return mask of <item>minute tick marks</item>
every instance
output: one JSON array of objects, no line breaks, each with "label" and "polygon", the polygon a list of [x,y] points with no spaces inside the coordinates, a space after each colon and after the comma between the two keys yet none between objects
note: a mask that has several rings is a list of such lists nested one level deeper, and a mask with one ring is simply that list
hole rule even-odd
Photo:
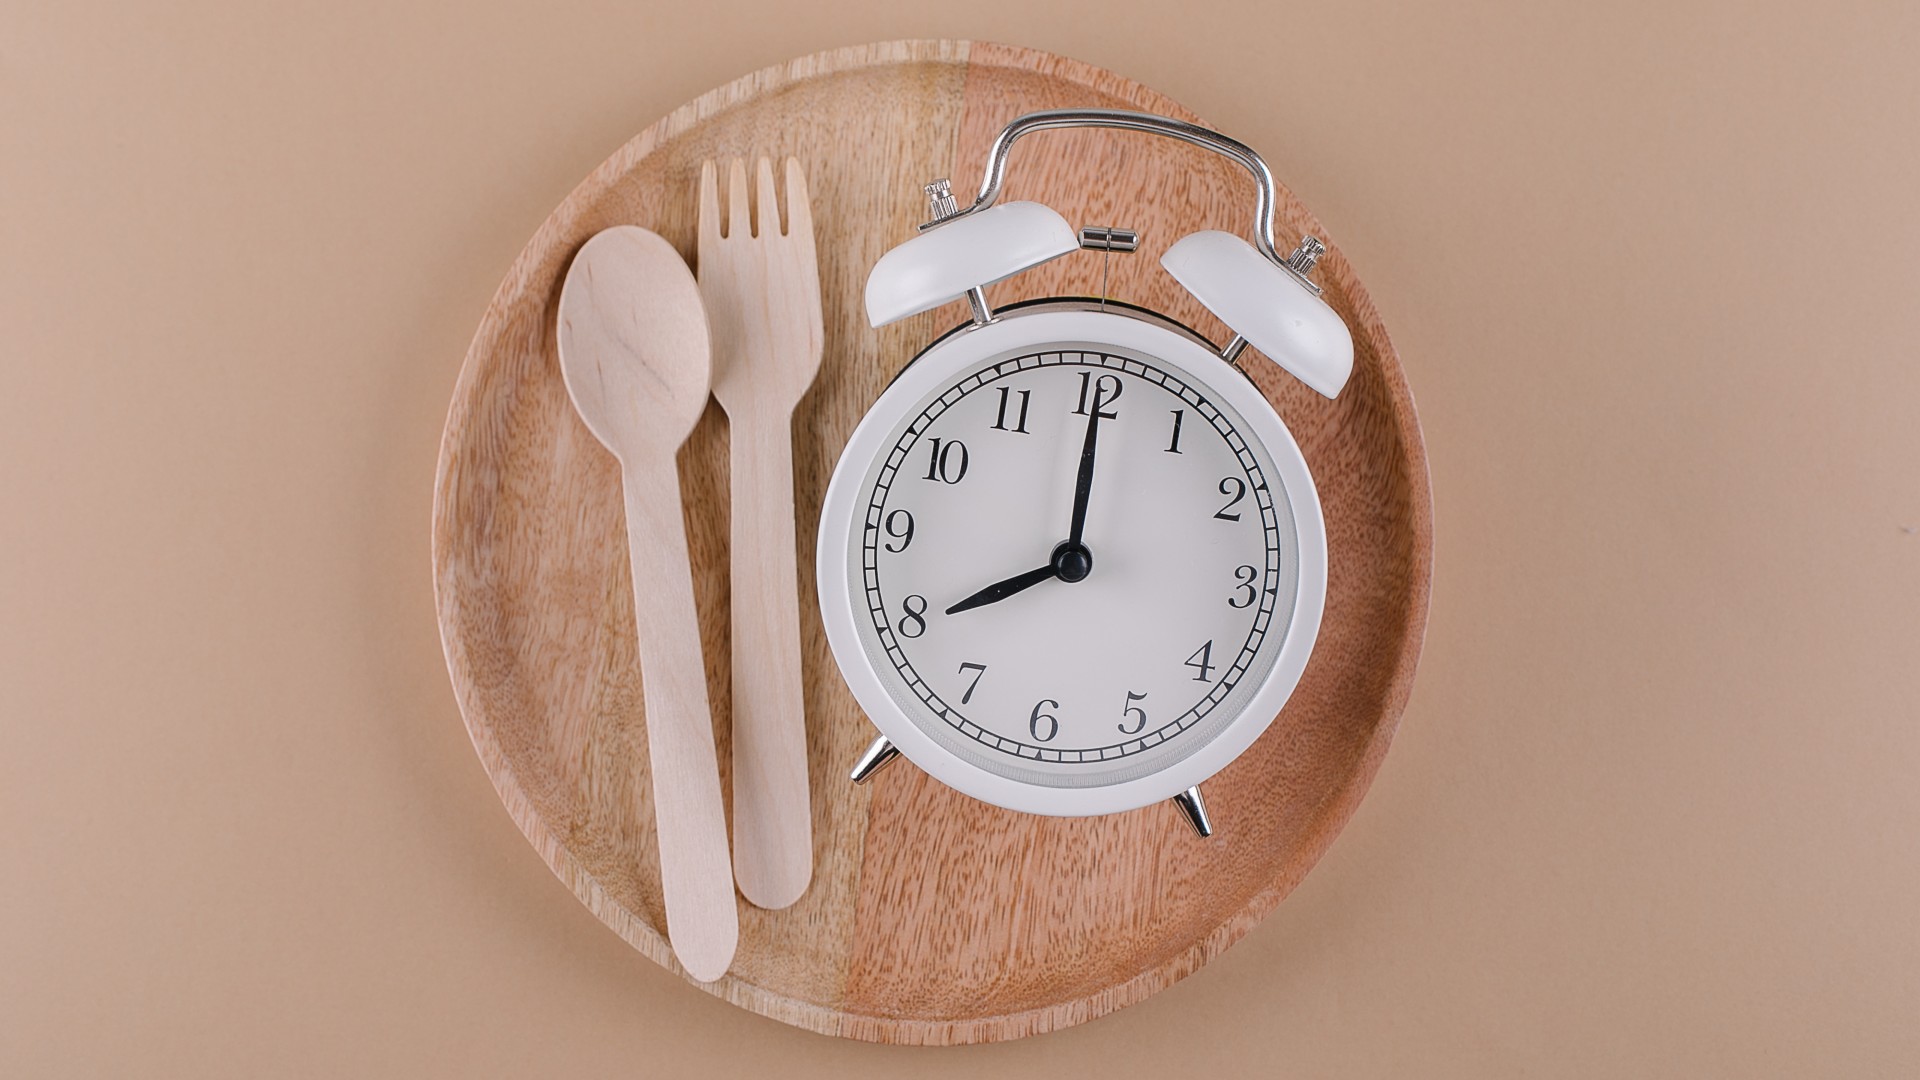
[{"label": "minute tick marks", "polygon": [[[928,394],[918,409],[902,417],[861,497],[868,528],[858,532],[857,564],[875,657],[934,723],[990,753],[1034,763],[1072,766],[1162,756],[1202,728],[1252,670],[1265,671],[1282,636],[1269,633],[1279,606],[1293,601],[1272,575],[1244,582],[1238,568],[1279,566],[1292,528],[1268,493],[1267,464],[1231,414],[1172,367],[1147,356],[1067,349],[1024,353],[975,366]],[[1234,518],[1220,519],[1222,475],[1233,479]]]}]

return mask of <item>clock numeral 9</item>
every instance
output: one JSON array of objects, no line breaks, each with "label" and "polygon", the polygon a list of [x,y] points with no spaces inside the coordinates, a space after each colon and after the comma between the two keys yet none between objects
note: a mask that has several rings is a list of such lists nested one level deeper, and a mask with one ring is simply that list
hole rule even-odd
[{"label": "clock numeral 9", "polygon": [[911,594],[904,599],[902,605],[904,614],[896,626],[899,635],[909,638],[918,638],[925,633],[927,626],[924,616],[928,606],[928,601],[923,595]]},{"label": "clock numeral 9", "polygon": [[965,477],[969,462],[968,450],[964,444],[957,440],[945,440],[936,437],[931,439],[929,469],[925,479],[932,481],[936,480],[950,484],[957,484]]},{"label": "clock numeral 9", "polygon": [[1185,661],[1184,665],[1197,669],[1198,673],[1193,681],[1206,682],[1213,666],[1210,661],[1211,648],[1214,641],[1209,640]]},{"label": "clock numeral 9", "polygon": [[[1259,574],[1256,568],[1250,565],[1240,565],[1234,572],[1238,587],[1234,596],[1229,596],[1228,603],[1230,607],[1241,609],[1251,606],[1257,598],[1258,591],[1253,583]],[[1237,599],[1243,592],[1244,600]]]},{"label": "clock numeral 9", "polygon": [[[896,509],[886,516],[883,523],[886,534],[901,541],[897,548],[890,543],[883,545],[888,552],[896,553],[903,552],[911,544],[914,534],[914,520],[910,512],[904,509]],[[903,528],[896,524],[904,519]]]},{"label": "clock numeral 9", "polygon": [[1106,411],[1122,394],[1124,387],[1118,375],[1104,374],[1095,379],[1092,372],[1082,372],[1077,406],[1074,415],[1087,415],[1089,389],[1093,389],[1093,397],[1102,419],[1117,419],[1116,413]]},{"label": "clock numeral 9", "polygon": [[1148,715],[1144,709],[1133,703],[1137,701],[1143,701],[1148,694],[1142,693],[1136,693],[1129,691],[1126,695],[1126,706],[1123,712],[1124,716],[1137,716],[1137,720],[1131,727],[1124,721],[1117,725],[1119,730],[1125,734],[1139,734],[1144,728],[1148,719]]},{"label": "clock numeral 9", "polygon": [[[1052,699],[1042,699],[1034,708],[1030,716],[1030,732],[1033,738],[1040,742],[1050,741],[1058,734],[1059,726],[1057,717],[1049,713],[1042,712],[1043,708],[1058,708],[1060,703]],[[1041,730],[1043,722],[1046,726],[1045,735]]]},{"label": "clock numeral 9", "polygon": [[1238,477],[1229,476],[1221,480],[1217,488],[1221,494],[1229,496],[1229,502],[1213,515],[1217,519],[1232,521],[1240,521],[1241,515],[1237,512],[1228,512],[1246,497],[1247,485],[1245,481]]}]

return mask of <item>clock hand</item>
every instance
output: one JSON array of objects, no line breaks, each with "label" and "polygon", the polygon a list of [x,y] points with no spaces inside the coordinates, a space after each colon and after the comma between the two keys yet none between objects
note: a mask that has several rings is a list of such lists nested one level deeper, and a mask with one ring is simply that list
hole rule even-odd
[{"label": "clock hand", "polygon": [[1082,545],[1063,542],[1057,545],[1047,566],[1031,570],[988,586],[951,606],[945,612],[949,615],[1000,601],[1049,579],[1057,579],[1067,583],[1074,583],[1085,579],[1091,571],[1092,554]]},{"label": "clock hand", "polygon": [[1098,424],[1102,417],[1100,385],[1096,379],[1077,477],[1069,538],[1056,547],[1048,565],[1023,573],[988,586],[946,609],[949,615],[1000,601],[1049,579],[1058,579],[1070,583],[1084,580],[1091,571],[1092,555],[1081,540],[1094,472],[1097,446]]},{"label": "clock hand", "polygon": [[945,613],[949,615],[1000,601],[1040,583],[1058,577],[1055,566],[1051,561],[1048,565],[1011,577],[988,586],[947,608]]},{"label": "clock hand", "polygon": [[1089,418],[1077,476],[1069,537],[1066,544],[1078,548],[1083,547],[1082,540],[1088,503],[1094,474],[1099,422],[1102,418],[1099,380],[1095,379],[1093,389],[1093,401],[1089,409]]}]

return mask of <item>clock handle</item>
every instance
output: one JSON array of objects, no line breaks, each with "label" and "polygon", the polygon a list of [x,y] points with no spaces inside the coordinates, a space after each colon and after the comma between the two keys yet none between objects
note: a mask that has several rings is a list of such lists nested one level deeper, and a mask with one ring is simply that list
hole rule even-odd
[{"label": "clock handle", "polygon": [[1306,276],[1324,245],[1309,237],[1293,255],[1284,257],[1276,251],[1273,234],[1277,188],[1270,170],[1258,153],[1243,143],[1205,127],[1154,114],[1114,109],[1060,109],[1037,111],[1014,119],[1000,134],[991,147],[981,187],[975,201],[966,208],[954,208],[950,197],[936,207],[934,220],[919,226],[924,231],[988,209],[1000,197],[1008,158],[1013,142],[1034,131],[1067,128],[1106,128],[1133,131],[1173,138],[1214,152],[1241,164],[1252,174],[1257,190],[1253,239],[1260,254],[1318,297],[1322,290]]}]

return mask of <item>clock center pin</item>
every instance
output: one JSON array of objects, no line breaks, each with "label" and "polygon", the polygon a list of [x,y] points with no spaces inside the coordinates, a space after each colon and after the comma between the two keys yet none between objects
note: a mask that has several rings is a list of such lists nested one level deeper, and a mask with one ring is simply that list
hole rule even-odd
[{"label": "clock center pin", "polygon": [[1059,580],[1069,583],[1079,582],[1089,576],[1093,563],[1092,553],[1085,545],[1063,540],[1053,551],[1051,559],[1054,572]]}]

